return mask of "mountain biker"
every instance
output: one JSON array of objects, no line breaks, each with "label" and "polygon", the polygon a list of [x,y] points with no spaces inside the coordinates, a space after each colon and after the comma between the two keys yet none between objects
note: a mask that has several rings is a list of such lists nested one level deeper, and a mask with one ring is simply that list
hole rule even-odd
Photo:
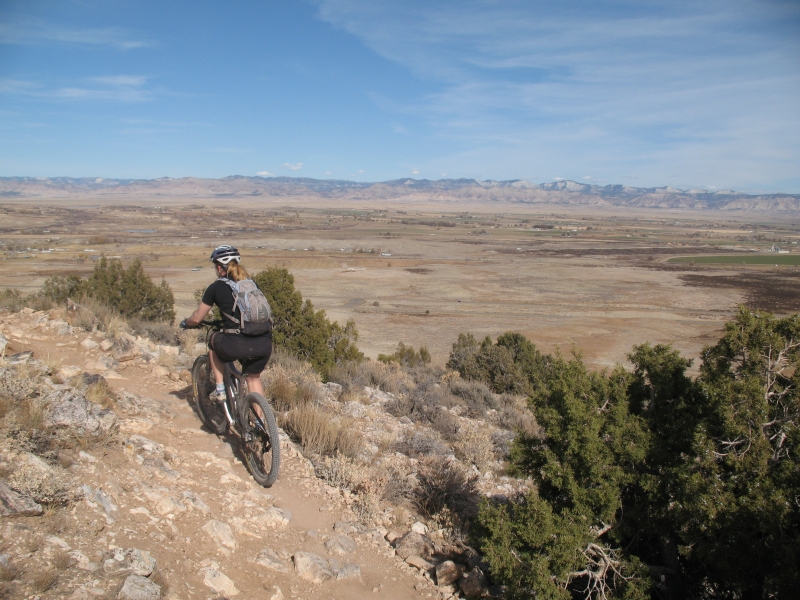
[{"label": "mountain biker", "polygon": [[209,355],[216,382],[216,391],[208,396],[222,403],[226,397],[223,379],[223,363],[239,360],[248,385],[248,390],[263,396],[264,391],[260,376],[272,353],[272,332],[259,336],[246,336],[239,333],[239,325],[231,318],[236,310],[232,288],[223,280],[228,279],[235,282],[250,278],[247,272],[240,264],[241,258],[239,251],[230,245],[216,247],[209,258],[214,265],[218,279],[207,288],[197,309],[189,318],[183,320],[180,325],[183,329],[197,327],[214,305],[218,306],[223,322],[223,331],[214,333],[209,344]]}]

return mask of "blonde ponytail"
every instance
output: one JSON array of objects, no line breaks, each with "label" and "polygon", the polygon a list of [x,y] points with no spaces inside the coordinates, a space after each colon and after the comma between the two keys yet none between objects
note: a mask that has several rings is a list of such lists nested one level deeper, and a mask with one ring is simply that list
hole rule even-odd
[{"label": "blonde ponytail", "polygon": [[250,279],[250,277],[246,270],[239,264],[233,261],[231,261],[227,267],[226,277],[236,282],[241,281],[246,279]]}]

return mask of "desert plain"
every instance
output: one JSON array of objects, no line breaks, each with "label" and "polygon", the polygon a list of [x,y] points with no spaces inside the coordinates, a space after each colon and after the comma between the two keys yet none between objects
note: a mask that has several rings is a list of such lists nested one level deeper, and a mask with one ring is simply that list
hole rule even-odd
[{"label": "desert plain", "polygon": [[119,258],[126,264],[138,257],[154,280],[166,279],[175,294],[177,318],[186,317],[196,306],[195,291],[210,284],[214,276],[207,257],[216,245],[233,244],[242,251],[244,266],[252,273],[271,267],[287,267],[303,297],[341,323],[353,318],[359,331],[358,347],[370,357],[392,352],[399,343],[428,347],[435,363],[444,363],[459,332],[493,338],[507,331],[520,331],[545,352],[580,353],[590,367],[600,369],[623,363],[635,343],[670,343],[696,362],[702,348],[718,339],[724,324],[741,304],[783,315],[800,311],[800,217],[796,213],[528,205],[497,203],[374,201],[314,198],[90,198],[82,199],[3,199],[0,203],[0,249],[4,263],[0,287],[35,293],[51,275],[88,275],[100,256]]}]

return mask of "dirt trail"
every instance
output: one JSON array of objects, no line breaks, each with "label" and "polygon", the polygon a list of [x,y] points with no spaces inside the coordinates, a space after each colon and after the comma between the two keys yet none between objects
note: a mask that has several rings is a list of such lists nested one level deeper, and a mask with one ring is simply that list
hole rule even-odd
[{"label": "dirt trail", "polygon": [[[72,553],[75,563],[53,589],[40,595],[41,599],[60,597],[86,598],[115,592],[122,580],[114,578],[107,562],[117,548],[148,551],[168,580],[167,598],[271,598],[324,599],[448,597],[453,593],[437,587],[419,571],[400,560],[383,536],[394,527],[389,512],[384,516],[384,527],[369,529],[357,524],[342,492],[317,479],[310,464],[284,436],[280,478],[270,490],[254,483],[238,454],[236,436],[221,439],[203,429],[191,406],[189,385],[154,373],[154,365],[132,360],[104,373],[120,398],[116,411],[122,444],[88,447],[69,469],[83,489],[84,497],[67,508],[69,525],[54,539],[48,538],[42,553],[59,546]],[[105,352],[96,345],[104,338],[69,328],[40,313],[0,313],[0,332],[10,341],[5,355],[30,350],[38,357],[69,371],[70,365],[89,372]],[[314,584],[300,576],[291,558],[297,551],[310,552],[333,562],[333,579]],[[354,551],[332,555],[325,543],[342,533],[355,541]],[[35,529],[38,516],[21,519],[3,519],[4,537],[22,522]],[[395,525],[402,534],[405,526]]]}]

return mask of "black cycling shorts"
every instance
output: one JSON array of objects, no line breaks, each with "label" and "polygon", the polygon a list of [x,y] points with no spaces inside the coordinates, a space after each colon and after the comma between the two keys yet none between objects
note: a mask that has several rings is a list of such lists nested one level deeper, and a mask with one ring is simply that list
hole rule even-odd
[{"label": "black cycling shorts", "polygon": [[224,362],[232,362],[238,360],[242,365],[242,373],[249,375],[257,375],[261,373],[267,364],[272,352],[272,334],[267,334],[260,336],[246,336],[239,334],[230,334],[218,332],[213,335],[210,345],[218,357]]}]

